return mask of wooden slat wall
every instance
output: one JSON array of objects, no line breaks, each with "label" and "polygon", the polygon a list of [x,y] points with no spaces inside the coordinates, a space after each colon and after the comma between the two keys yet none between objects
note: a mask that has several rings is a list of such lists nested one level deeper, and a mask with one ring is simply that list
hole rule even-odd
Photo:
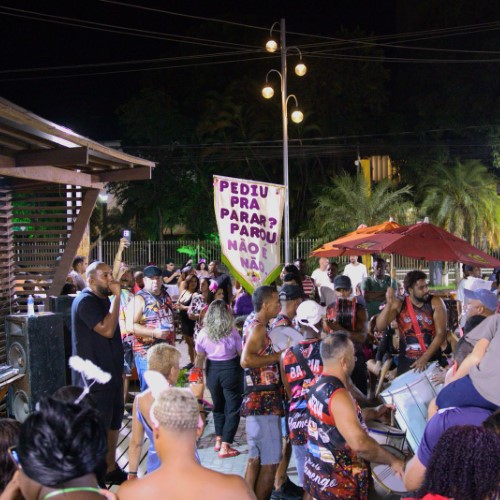
[{"label": "wooden slat wall", "polygon": [[4,184],[0,177],[0,363],[6,362],[5,341],[5,317],[10,314],[17,312],[17,304],[15,303],[14,290],[15,273],[13,260],[14,254],[14,242],[12,224],[12,191]]},{"label": "wooden slat wall", "polygon": [[15,291],[21,311],[25,311],[28,295],[34,295],[36,304],[42,304],[50,287],[60,260],[71,234],[81,206],[85,190],[75,186],[69,187],[50,184],[41,186],[35,190],[32,186],[25,189],[17,185],[12,194],[12,222],[14,246]]}]

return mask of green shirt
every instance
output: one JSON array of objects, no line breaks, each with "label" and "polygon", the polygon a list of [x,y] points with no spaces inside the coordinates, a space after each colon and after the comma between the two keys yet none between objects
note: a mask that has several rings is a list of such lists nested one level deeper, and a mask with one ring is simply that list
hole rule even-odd
[{"label": "green shirt", "polygon": [[[365,292],[369,291],[386,292],[389,287],[395,288],[393,289],[397,291],[397,283],[395,279],[391,279],[387,274],[380,280],[372,276],[364,279],[361,285],[361,289]],[[382,300],[368,301],[366,298],[366,306],[368,311],[369,317],[379,313],[379,308],[382,303],[385,302],[385,297],[380,299]]]}]

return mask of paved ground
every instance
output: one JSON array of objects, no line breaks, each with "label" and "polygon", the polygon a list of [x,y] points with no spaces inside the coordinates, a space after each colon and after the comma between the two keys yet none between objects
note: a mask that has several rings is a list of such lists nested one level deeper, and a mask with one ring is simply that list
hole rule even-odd
[{"label": "paved ground", "polygon": [[[203,435],[198,442],[198,450],[202,465],[210,469],[225,473],[237,474],[243,476],[247,460],[247,456],[248,450],[246,442],[245,427],[245,419],[241,419],[233,447],[240,451],[240,455],[231,458],[223,459],[218,458],[218,453],[213,450],[215,442],[215,431],[213,421],[212,414],[209,414],[206,427]],[[181,351],[181,367],[186,365],[189,361],[186,344],[184,342],[175,345]],[[287,472],[292,481],[297,482],[295,462],[293,455]],[[211,402],[210,392],[205,388],[205,399]]]}]

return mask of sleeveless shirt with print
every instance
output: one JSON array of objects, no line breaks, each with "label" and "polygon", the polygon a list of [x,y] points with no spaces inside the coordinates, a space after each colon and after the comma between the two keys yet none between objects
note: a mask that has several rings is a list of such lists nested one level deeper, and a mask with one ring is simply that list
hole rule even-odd
[{"label": "sleeveless shirt with print", "polygon": [[166,293],[156,296],[145,290],[141,290],[135,295],[143,297],[144,303],[143,312],[139,323],[149,328],[161,328],[168,331],[170,336],[165,340],[143,338],[138,336],[134,336],[133,351],[137,354],[145,355],[148,349],[153,345],[157,343],[166,342],[171,345],[175,345],[175,340],[174,323],[172,310],[173,306],[170,296]]},{"label": "sleeveless shirt with print", "polygon": [[[282,387],[278,362],[264,367],[258,368],[245,368],[244,372],[245,382],[245,393],[242,404],[241,413],[242,416],[257,415],[283,415],[283,406]],[[266,328],[266,345],[258,354],[258,356],[267,356],[275,353],[274,348]],[[242,341],[244,347],[251,330],[261,323],[254,317],[246,326],[243,331]]]},{"label": "sleeveless shirt with print", "polygon": [[[418,351],[420,347],[409,312],[407,307],[406,300],[403,300],[403,304],[397,319],[400,337],[399,346],[399,356],[405,356],[409,346],[414,346]],[[426,347],[430,345],[435,336],[435,329],[432,305],[432,295],[429,300],[423,304],[420,308],[413,306],[416,318],[423,336],[423,340]],[[424,354],[422,350],[420,355]],[[417,352],[416,357],[419,357]]]},{"label": "sleeveless shirt with print", "polygon": [[[320,354],[320,339],[313,339],[300,342],[296,347],[287,349],[282,360],[286,378],[290,388],[291,397],[288,415],[289,436],[292,444],[297,445],[303,445],[307,443],[308,436],[307,429],[309,418],[306,397],[309,390],[323,370],[323,365]],[[311,379],[303,369],[296,356],[294,350],[299,348],[314,377]]]},{"label": "sleeveless shirt with print", "polygon": [[[310,414],[308,429],[309,441],[304,470],[304,489],[314,498],[325,499],[366,500],[368,496],[368,491],[370,476],[370,470],[367,462],[354,453],[336,427],[334,419],[330,412],[329,406],[337,391],[346,390],[342,382],[337,377],[321,375],[314,386],[310,390],[307,397],[307,404]],[[367,431],[360,409],[357,403],[353,401],[356,407],[358,419],[363,428]]]}]

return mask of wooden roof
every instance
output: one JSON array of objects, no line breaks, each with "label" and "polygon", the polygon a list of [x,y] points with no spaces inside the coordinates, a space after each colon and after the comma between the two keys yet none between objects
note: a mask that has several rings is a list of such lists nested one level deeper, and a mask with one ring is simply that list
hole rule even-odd
[{"label": "wooden roof", "polygon": [[155,163],[105,146],[82,136],[65,127],[46,120],[0,97],[0,176],[48,183],[78,185],[89,188],[102,189],[106,182],[150,179],[152,169]]}]

